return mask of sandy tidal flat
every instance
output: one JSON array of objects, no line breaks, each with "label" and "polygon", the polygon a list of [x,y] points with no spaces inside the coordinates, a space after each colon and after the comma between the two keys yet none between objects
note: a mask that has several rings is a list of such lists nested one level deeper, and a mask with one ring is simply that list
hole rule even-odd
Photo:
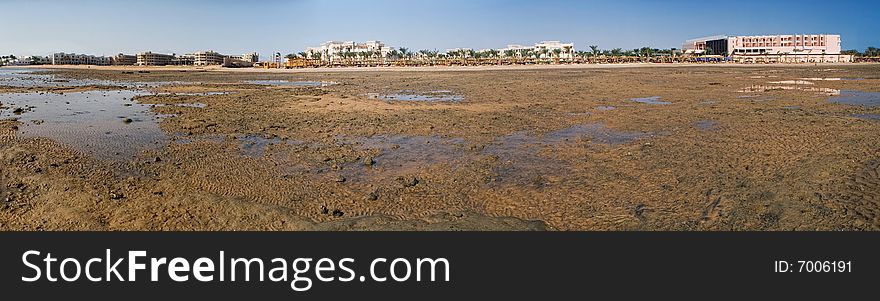
[{"label": "sandy tidal flat", "polygon": [[526,68],[431,72],[416,70],[376,71],[314,70],[302,73],[166,69],[134,72],[105,68],[34,71],[52,78],[31,86],[0,86],[0,230],[876,230],[880,225],[880,117],[880,69],[875,65],[840,65],[836,66],[669,66],[661,68]]}]

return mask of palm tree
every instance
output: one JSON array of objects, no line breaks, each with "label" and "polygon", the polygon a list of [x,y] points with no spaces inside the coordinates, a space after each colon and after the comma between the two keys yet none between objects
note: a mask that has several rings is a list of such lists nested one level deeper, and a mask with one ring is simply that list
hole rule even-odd
[{"label": "palm tree", "polygon": [[410,53],[408,49],[403,47],[398,48],[400,57],[405,59],[409,57]]},{"label": "palm tree", "polygon": [[539,52],[533,49],[525,49],[522,52],[522,56],[524,57],[529,57],[527,58],[535,57],[537,60],[539,57]]},{"label": "palm tree", "polygon": [[596,45],[590,45],[589,48],[590,48],[592,52],[594,57],[598,55],[598,46]]},{"label": "palm tree", "polygon": [[297,55],[302,58],[307,58],[307,53],[305,52],[298,52]]},{"label": "palm tree", "polygon": [[427,54],[430,60],[432,65],[436,64],[436,58],[438,57],[439,51],[435,49],[434,50],[428,51],[428,53]]},{"label": "palm tree", "polygon": [[536,58],[540,59],[541,58],[546,56],[549,52],[549,50],[545,48],[543,48],[536,52]]},{"label": "palm tree", "polygon": [[620,48],[615,48],[611,50],[612,57],[613,56],[620,56],[622,53],[622,49]]},{"label": "palm tree", "polygon": [[285,58],[289,60],[292,60],[297,58],[299,57],[295,54],[291,54],[293,53],[285,55]]},{"label": "palm tree", "polygon": [[552,50],[552,53],[555,55],[556,59],[556,63],[559,63],[560,57],[561,52],[562,54],[562,49],[556,48]]},{"label": "palm tree", "polygon": [[566,54],[569,59],[573,58],[573,55],[574,51],[573,46],[564,46],[563,49],[563,53]]},{"label": "palm tree", "polygon": [[517,51],[515,50],[509,49],[504,51],[504,56],[508,61],[515,58]]}]

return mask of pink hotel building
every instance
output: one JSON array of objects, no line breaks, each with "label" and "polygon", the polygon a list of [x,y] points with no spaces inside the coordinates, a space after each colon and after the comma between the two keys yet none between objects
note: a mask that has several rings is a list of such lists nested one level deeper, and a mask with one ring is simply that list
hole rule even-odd
[{"label": "pink hotel building", "polygon": [[852,62],[852,55],[841,55],[841,42],[840,35],[818,34],[797,34],[793,35],[729,36],[715,36],[689,40],[684,43],[682,49],[685,53],[698,54],[706,54],[728,56],[737,61],[768,62]]}]

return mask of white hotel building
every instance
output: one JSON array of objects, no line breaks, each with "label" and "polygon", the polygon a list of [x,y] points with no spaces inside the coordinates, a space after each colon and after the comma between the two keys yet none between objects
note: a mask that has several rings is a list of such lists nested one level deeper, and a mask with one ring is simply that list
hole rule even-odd
[{"label": "white hotel building", "polygon": [[517,55],[520,55],[522,51],[529,51],[540,52],[546,49],[548,54],[540,56],[545,59],[554,55],[554,49],[560,49],[560,58],[568,59],[569,58],[574,58],[575,48],[573,43],[563,43],[559,41],[543,41],[532,46],[527,46],[515,44],[509,45],[505,48],[498,50],[502,56],[506,56],[506,52],[510,50],[516,51]]},{"label": "white hotel building", "polygon": [[315,53],[320,53],[322,60],[327,60],[332,61],[340,59],[339,53],[350,52],[358,53],[365,52],[369,52],[378,53],[380,57],[386,57],[392,49],[379,41],[368,41],[364,43],[358,43],[351,41],[330,41],[323,43],[318,47],[310,47],[305,50],[307,57],[312,58]]},{"label": "white hotel building", "polygon": [[103,66],[111,64],[111,58],[108,57],[91,55],[70,53],[54,53],[50,58],[52,65],[99,65]]},{"label": "white hotel building", "polygon": [[760,59],[766,61],[789,62],[852,62],[852,55],[841,55],[841,40],[840,35],[821,34],[794,34],[788,35],[731,36],[715,36],[688,40],[683,44],[682,49],[685,53],[696,54],[706,54],[728,56],[734,59],[747,60]]}]

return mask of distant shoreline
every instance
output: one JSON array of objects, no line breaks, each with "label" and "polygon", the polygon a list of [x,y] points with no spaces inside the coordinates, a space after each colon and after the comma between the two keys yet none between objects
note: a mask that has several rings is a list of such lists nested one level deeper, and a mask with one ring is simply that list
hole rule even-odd
[{"label": "distant shoreline", "polygon": [[709,63],[621,63],[617,64],[598,64],[522,65],[487,66],[429,66],[407,67],[349,67],[329,68],[325,67],[313,68],[278,69],[254,68],[226,68],[219,66],[105,66],[83,65],[45,65],[5,66],[1,68],[58,69],[122,71],[186,71],[217,72],[254,72],[277,73],[324,73],[347,72],[449,72],[527,70],[561,70],[596,69],[640,68],[687,67],[796,67],[835,66],[880,65],[880,63],[813,63],[791,64],[782,63],[770,64]]}]

